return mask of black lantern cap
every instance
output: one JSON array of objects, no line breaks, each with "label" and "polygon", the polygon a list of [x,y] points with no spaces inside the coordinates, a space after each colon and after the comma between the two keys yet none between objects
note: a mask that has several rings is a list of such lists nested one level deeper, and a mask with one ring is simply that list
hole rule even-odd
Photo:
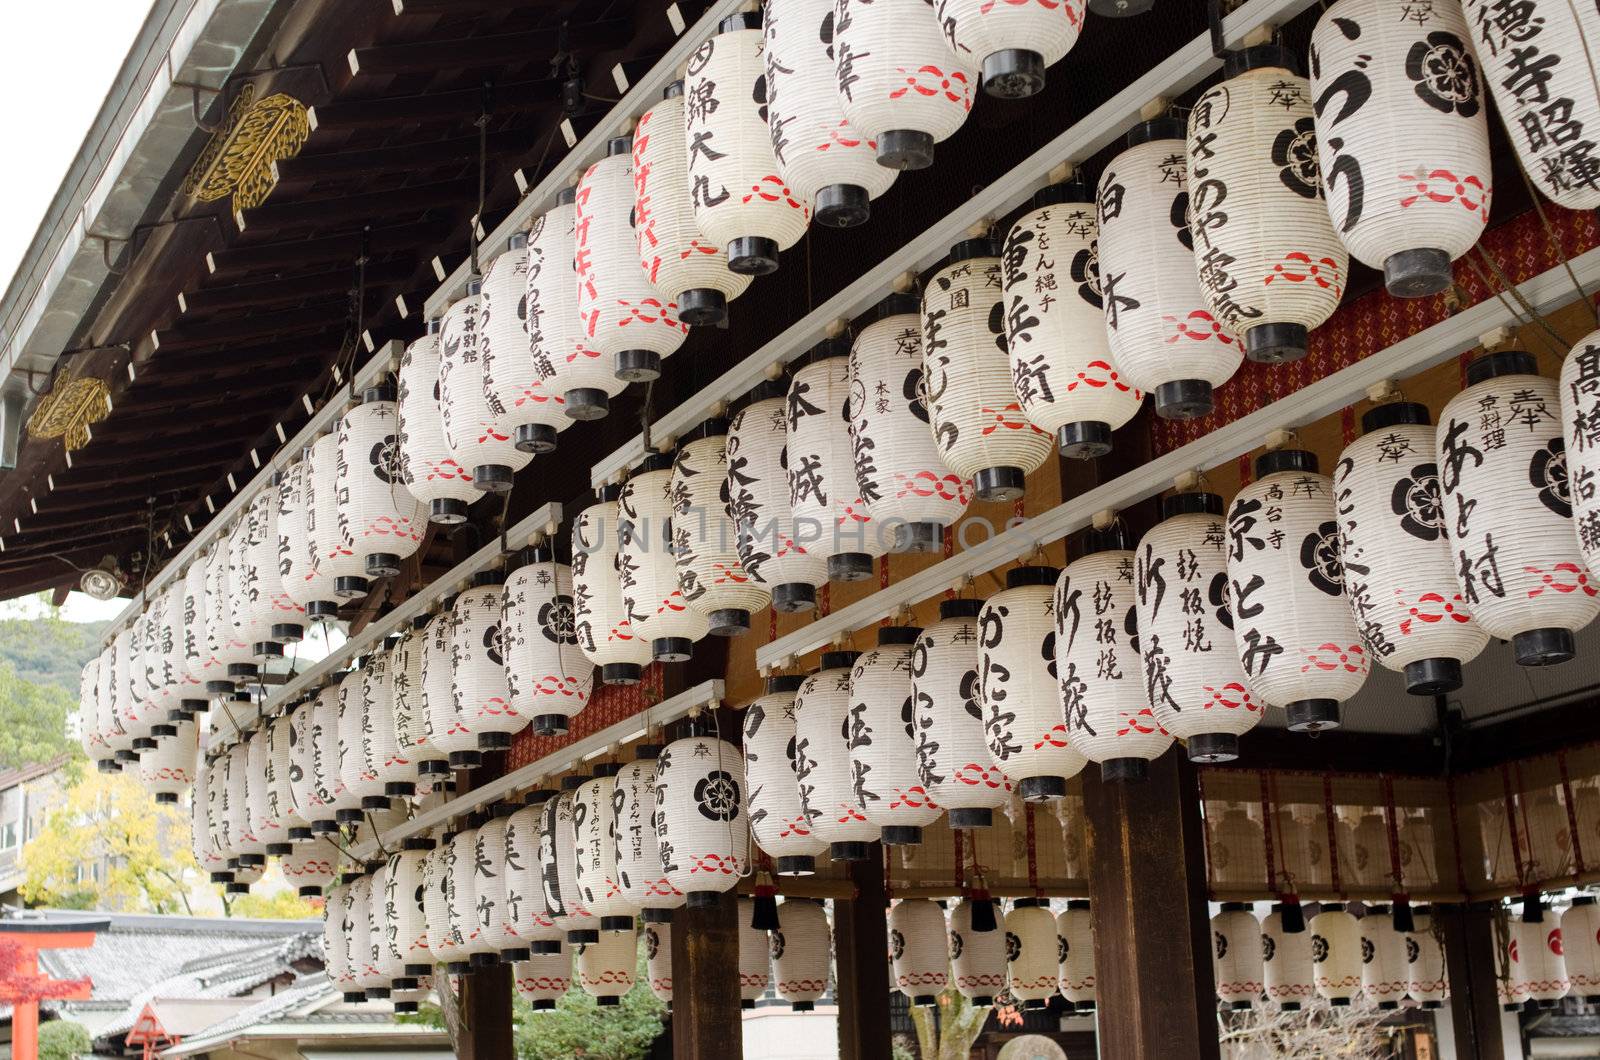
[{"label": "black lantern cap", "polygon": [[977,618],[981,612],[984,601],[970,598],[958,598],[941,601],[939,607],[940,620],[958,618]]},{"label": "black lantern cap", "polygon": [[806,678],[801,675],[773,675],[765,678],[764,694],[792,693],[798,691]]},{"label": "black lantern cap", "polygon": [[1164,520],[1187,514],[1203,514],[1221,517],[1224,513],[1225,505],[1221,496],[1215,493],[1195,491],[1170,495],[1162,498],[1160,505],[1161,518]]},{"label": "black lantern cap", "polygon": [[1268,43],[1249,47],[1229,53],[1224,64],[1224,78],[1232,79],[1252,70],[1267,68],[1281,68],[1289,71],[1297,76],[1301,76],[1300,64],[1294,53],[1280,45]]},{"label": "black lantern cap", "polygon": [[1506,350],[1486,354],[1472,361],[1467,367],[1467,382],[1469,386],[1491,379],[1509,375],[1537,375],[1537,363],[1533,355],[1525,351],[1515,350]]},{"label": "black lantern cap", "polygon": [[1255,464],[1255,473],[1258,479],[1275,473],[1287,471],[1315,474],[1320,470],[1316,453],[1300,449],[1280,449],[1265,453],[1257,458]]},{"label": "black lantern cap", "polygon": [[1364,413],[1362,419],[1363,434],[1402,425],[1417,425],[1426,426],[1431,424],[1431,416],[1427,406],[1416,402],[1397,401],[1378,406]]}]

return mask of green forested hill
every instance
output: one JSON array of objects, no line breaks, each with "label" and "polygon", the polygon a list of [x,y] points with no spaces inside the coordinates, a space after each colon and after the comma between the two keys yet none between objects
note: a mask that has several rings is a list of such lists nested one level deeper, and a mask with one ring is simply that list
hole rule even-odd
[{"label": "green forested hill", "polygon": [[73,748],[66,734],[66,718],[77,706],[82,666],[100,650],[99,636],[104,624],[72,623],[48,617],[0,619],[0,769],[12,769],[47,761]]},{"label": "green forested hill", "polygon": [[0,663],[10,663],[19,678],[41,684],[57,685],[76,699],[83,665],[101,649],[99,639],[104,623],[73,623],[54,618],[20,619],[0,619]]}]

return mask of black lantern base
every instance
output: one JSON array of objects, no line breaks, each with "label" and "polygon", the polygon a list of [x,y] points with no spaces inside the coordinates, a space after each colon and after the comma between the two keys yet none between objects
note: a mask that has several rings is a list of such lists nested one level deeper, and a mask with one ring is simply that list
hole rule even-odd
[{"label": "black lantern base", "polygon": [[339,831],[339,823],[333,819],[319,819],[311,822],[310,827],[314,836],[323,836],[335,834]]},{"label": "black lantern base", "polygon": [[647,924],[656,924],[671,923],[673,918],[672,909],[646,907],[641,910],[640,919]]},{"label": "black lantern base", "polygon": [[1450,256],[1446,251],[1434,248],[1415,248],[1390,255],[1383,265],[1386,291],[1392,296],[1404,298],[1415,298],[1431,296],[1447,289],[1453,281]]},{"label": "black lantern base", "polygon": [[651,645],[652,656],[656,661],[677,663],[691,660],[693,653],[693,641],[688,638],[678,637],[653,638]]},{"label": "black lantern base", "polygon": [[1064,797],[1066,793],[1066,778],[1058,776],[1036,776],[1024,778],[1016,784],[1017,793],[1026,801],[1035,802],[1048,801]]},{"label": "black lantern base", "polygon": [[472,953],[469,958],[473,971],[496,967],[502,962],[498,952]]},{"label": "black lantern base", "polygon": [[499,956],[502,963],[513,963],[531,960],[532,953],[530,949],[526,947],[500,950]]},{"label": "black lantern base", "polygon": [[1000,466],[981,469],[973,477],[974,493],[977,499],[988,502],[1012,502],[1023,496],[1025,485],[1025,474],[1020,467]]},{"label": "black lantern base", "polygon": [[923,842],[922,828],[917,826],[885,826],[882,830],[882,842],[889,846],[918,846]]},{"label": "black lantern base", "polygon": [[1039,93],[1045,85],[1045,61],[1040,53],[1022,49],[1005,49],[990,54],[983,59],[982,66],[983,87],[986,93],[997,98],[1010,99],[1025,98]]},{"label": "black lantern base", "polygon": [[1339,701],[1332,699],[1308,699],[1289,703],[1286,707],[1287,726],[1291,731],[1302,732],[1315,732],[1338,728],[1340,724]]},{"label": "black lantern base", "polygon": [[751,999],[741,999],[740,1006],[741,1010],[753,1010],[755,1007],[755,1001]]},{"label": "black lantern base", "polygon": [[814,1011],[815,1006],[813,1001],[800,1001],[791,1003],[791,1010],[794,1012],[809,1012]]},{"label": "black lantern base", "polygon": [[912,522],[896,526],[895,543],[895,551],[909,553],[934,553],[942,551],[945,526],[932,522]]},{"label": "black lantern base", "polygon": [[232,680],[250,680],[259,677],[259,667],[253,663],[236,662],[228,664],[227,677]]},{"label": "black lantern base", "polygon": [[478,768],[482,765],[482,754],[474,749],[449,752],[448,763],[452,770],[470,770]]},{"label": "black lantern base", "polygon": [[304,626],[298,623],[278,623],[272,625],[270,629],[270,639],[281,644],[301,642],[304,638]]},{"label": "black lantern base", "polygon": [[1280,1002],[1280,1009],[1284,1011],[1299,1011],[1302,1006],[1300,1002],[1292,1001]]},{"label": "black lantern base", "polygon": [[447,759],[426,759],[418,762],[418,772],[421,777],[449,777],[450,769]]},{"label": "black lantern base", "polygon": [[393,1011],[397,1014],[414,1014],[420,1012],[420,1003],[416,1001],[396,1001],[393,1005]]},{"label": "black lantern base", "polygon": [[1237,734],[1220,732],[1195,734],[1187,739],[1187,753],[1190,762],[1207,763],[1220,763],[1236,760],[1239,756],[1239,739]]},{"label": "black lantern base", "polygon": [[365,562],[365,573],[370,578],[384,578],[398,576],[401,572],[401,557],[396,554],[386,553],[374,553],[367,556]]},{"label": "black lantern base", "polygon": [[252,643],[252,655],[257,658],[266,659],[283,658],[284,650],[282,644],[271,640]]},{"label": "black lantern base", "polygon": [[869,579],[873,573],[873,558],[867,553],[840,553],[828,558],[828,575],[830,581],[855,582]]},{"label": "black lantern base", "polygon": [[228,883],[232,881],[233,875],[231,871],[213,871],[209,873],[209,882],[214,884],[221,883]]},{"label": "black lantern base", "polygon": [[1024,1001],[1022,1007],[1024,1011],[1036,1011],[1045,1009],[1047,1004],[1044,1000],[1035,998]]},{"label": "black lantern base", "polygon": [[1103,782],[1135,782],[1147,780],[1149,760],[1134,757],[1110,758],[1101,763],[1101,777]]},{"label": "black lantern base", "polygon": [[870,844],[863,842],[835,842],[830,844],[830,860],[837,862],[851,862],[868,860],[870,849]]},{"label": "black lantern base", "polygon": [[714,908],[720,901],[723,892],[717,891],[691,891],[686,894],[686,907],[696,909],[703,909]]},{"label": "black lantern base", "polygon": [[419,978],[430,976],[434,973],[434,966],[430,963],[420,963],[418,964],[406,964],[403,969],[406,976]]},{"label": "black lantern base", "polygon": [[460,976],[470,974],[473,970],[469,959],[468,961],[456,961],[446,962],[443,966],[445,973],[452,976]]},{"label": "black lantern base", "polygon": [[613,995],[595,997],[595,1004],[599,1007],[615,1007],[620,1006],[620,997]]},{"label": "black lantern base", "polygon": [[1063,425],[1057,432],[1057,442],[1062,456],[1071,459],[1087,460],[1107,455],[1112,449],[1112,430],[1109,424],[1102,421],[1078,421]]},{"label": "black lantern base", "polygon": [[[266,855],[269,857],[279,857],[293,854],[293,844],[286,841],[266,843]],[[159,803],[160,799],[158,794],[157,800]]]},{"label": "black lantern base", "polygon": [[603,665],[601,669],[601,679],[604,684],[611,685],[631,685],[638,684],[642,677],[642,668],[639,664],[625,663],[609,663]]},{"label": "black lantern base", "polygon": [[554,1011],[556,1008],[556,1001],[551,999],[541,999],[530,1002],[530,1010],[537,1012],[543,1012]]},{"label": "black lantern base", "polygon": [[1460,689],[1464,681],[1461,662],[1452,658],[1438,657],[1419,660],[1405,665],[1404,672],[1407,692],[1412,695],[1429,696],[1446,693]]},{"label": "black lantern base", "polygon": [[316,885],[307,885],[298,888],[298,896],[305,898],[323,897],[323,887]]},{"label": "black lantern base", "polygon": [[341,993],[341,1000],[346,1003],[359,1003],[365,1001],[367,996],[364,991],[346,991]]},{"label": "black lantern base", "polygon": [[479,752],[506,751],[511,747],[512,737],[510,733],[504,732],[485,732],[478,735],[477,743]]},{"label": "black lantern base", "polygon": [[751,616],[749,610],[737,609],[718,609],[709,615],[709,635],[721,637],[733,637],[742,636],[749,632],[751,627]]},{"label": "black lantern base", "polygon": [[634,917],[619,915],[617,916],[604,916],[600,918],[600,931],[619,931],[630,932],[634,930]]},{"label": "black lantern base", "polygon": [[506,465],[493,464],[477,465],[473,470],[473,486],[486,493],[508,493],[514,485],[514,470]]},{"label": "black lantern base", "polygon": [[[1397,1010],[1399,1007],[1399,1002],[1394,1000],[1379,1001],[1376,1006],[1379,1011],[1386,1011]],[[1244,1006],[1248,1008],[1249,1002],[1243,1002]]]},{"label": "black lantern base", "polygon": [[387,811],[393,807],[390,798],[385,795],[372,795],[363,797],[361,801],[361,811],[379,812]]},{"label": "black lantern base", "polygon": [[353,576],[341,576],[336,579],[335,588],[335,596],[341,599],[354,599],[366,596],[370,589],[370,583],[365,577]]},{"label": "black lantern base", "polygon": [[978,995],[970,999],[973,1006],[992,1006],[994,1002],[994,997],[987,995]]},{"label": "black lantern base", "polygon": [[815,871],[815,860],[813,856],[790,855],[777,857],[775,870],[778,875],[791,876],[799,876],[812,875]]},{"label": "black lantern base", "polygon": [[1214,407],[1212,388],[1208,381],[1197,379],[1184,379],[1162,383],[1155,390],[1153,401],[1156,414],[1164,419],[1187,421],[1209,415]]},{"label": "black lantern base", "polygon": [[614,359],[614,376],[629,383],[652,381],[660,377],[662,359],[660,354],[652,350],[640,349],[619,350]]},{"label": "black lantern base", "polygon": [[1153,7],[1155,0],[1089,0],[1088,10],[1097,15],[1116,18],[1128,17],[1144,13]]},{"label": "black lantern base", "polygon": [[552,955],[560,953],[562,945],[561,941],[550,940],[532,941],[529,948],[534,955]]},{"label": "black lantern base", "polygon": [[415,796],[416,788],[414,783],[410,781],[385,782],[384,795],[389,799]]},{"label": "black lantern base", "polygon": [[739,275],[760,276],[775,272],[779,266],[779,246],[775,240],[758,236],[746,236],[730,240],[727,247],[728,263],[729,270]]},{"label": "black lantern base", "polygon": [[313,833],[308,825],[293,826],[288,829],[288,838],[291,843],[300,843],[313,841]]},{"label": "black lantern base", "polygon": [[[1428,1000],[1421,1003],[1421,1007],[1425,1010],[1436,1010],[1443,1008],[1443,1002],[1439,1000]],[[1584,999],[1586,1003],[1594,1003],[1597,999],[1593,997],[1587,997]]]},{"label": "black lantern base", "polygon": [[210,695],[229,695],[236,689],[233,681],[213,679],[205,681],[205,691]]},{"label": "black lantern base", "polygon": [[429,516],[430,522],[442,525],[457,525],[466,521],[468,513],[468,504],[464,501],[453,498],[435,498],[430,503],[430,511]]},{"label": "black lantern base", "polygon": [[555,451],[557,447],[557,431],[552,425],[539,423],[520,424],[516,429],[514,443],[516,449],[520,452],[536,454],[545,454]]},{"label": "black lantern base", "polygon": [[817,601],[815,587],[805,583],[784,583],[774,587],[772,594],[773,608],[780,613],[796,613],[815,609]]},{"label": "black lantern base", "polygon": [[599,939],[598,929],[578,929],[568,931],[566,936],[568,945],[583,945],[597,943]]},{"label": "black lantern base", "polygon": [[231,895],[248,894],[250,890],[250,884],[242,882],[231,882],[225,883],[224,892]]},{"label": "black lantern base", "polygon": [[912,1005],[918,1007],[929,1007],[937,1005],[937,995],[915,995],[912,999]]},{"label": "black lantern base", "polygon": [[575,388],[564,393],[564,414],[573,420],[590,421],[604,418],[609,413],[609,397],[604,390],[597,388]]},{"label": "black lantern base", "polygon": [[335,811],[335,824],[343,826],[360,824],[364,819],[364,811],[359,807],[341,808]]},{"label": "black lantern base", "polygon": [[993,811],[989,808],[953,808],[948,811],[948,818],[949,826],[954,829],[970,829],[991,827],[993,823]]},{"label": "black lantern base", "polygon": [[918,170],[930,167],[933,163],[935,139],[931,134],[920,130],[886,130],[879,136],[876,158],[879,164],[895,170]]},{"label": "black lantern base", "polygon": [[173,724],[157,724],[152,727],[151,734],[153,738],[158,739],[165,736],[173,736],[177,735],[177,726]]},{"label": "black lantern base", "polygon": [[1229,1010],[1234,1011],[1244,1011],[1248,1010],[1252,1007],[1252,1003],[1248,1000],[1232,1001],[1228,1006]]},{"label": "black lantern base", "polygon": [[1260,324],[1250,328],[1243,334],[1246,357],[1253,362],[1272,364],[1289,363],[1305,356],[1308,332],[1304,325],[1280,322]]},{"label": "black lantern base", "polygon": [[1576,652],[1575,639],[1572,631],[1557,626],[1519,632],[1512,640],[1516,661],[1519,665],[1530,666],[1556,665],[1571,660]]},{"label": "black lantern base", "polygon": [[130,749],[120,749],[115,752],[115,762],[126,765],[136,764],[139,757],[136,752]]},{"label": "black lantern base", "polygon": [[863,186],[848,184],[833,184],[821,188],[817,193],[813,217],[817,223],[834,228],[850,228],[864,224],[870,217],[870,195]]},{"label": "black lantern base", "polygon": [[155,795],[155,802],[158,804],[175,804],[179,802],[179,797],[177,793],[169,792],[160,792]]},{"label": "black lantern base", "polygon": [[363,991],[365,999],[370,1000],[377,1000],[388,999],[390,996],[390,989],[386,987],[373,987],[367,988]]},{"label": "black lantern base", "polygon": [[142,752],[155,750],[157,745],[155,739],[151,737],[141,737],[133,740],[132,746],[132,750],[137,754]]},{"label": "black lantern base", "polygon": [[691,288],[680,293],[677,299],[677,315],[680,321],[690,326],[714,326],[723,322],[727,316],[728,301],[724,292],[710,288]]},{"label": "black lantern base", "polygon": [[121,766],[115,758],[110,759],[101,759],[96,762],[97,770],[102,773],[109,774],[117,773],[121,771]]},{"label": "black lantern base", "polygon": [[405,976],[391,978],[390,983],[390,989],[400,991],[418,989],[420,984],[416,978]]},{"label": "black lantern base", "polygon": [[569,729],[569,720],[566,716],[558,714],[535,715],[532,721],[532,728],[536,735],[543,736],[553,736],[564,735]]},{"label": "black lantern base", "polygon": [[306,605],[305,611],[308,617],[315,619],[332,620],[337,618],[339,606],[337,602],[330,600],[315,600]]}]

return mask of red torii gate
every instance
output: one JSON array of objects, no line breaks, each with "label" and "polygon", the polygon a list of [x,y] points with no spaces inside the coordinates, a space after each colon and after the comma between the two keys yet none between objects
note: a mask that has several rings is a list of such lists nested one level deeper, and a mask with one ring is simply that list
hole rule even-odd
[{"label": "red torii gate", "polygon": [[27,919],[0,920],[0,1003],[12,1005],[12,1057],[16,1060],[38,1060],[39,1002],[43,1000],[87,1000],[91,995],[91,979],[56,980],[38,972],[38,955],[41,950],[91,947],[97,932],[109,924],[108,920],[55,921]]}]

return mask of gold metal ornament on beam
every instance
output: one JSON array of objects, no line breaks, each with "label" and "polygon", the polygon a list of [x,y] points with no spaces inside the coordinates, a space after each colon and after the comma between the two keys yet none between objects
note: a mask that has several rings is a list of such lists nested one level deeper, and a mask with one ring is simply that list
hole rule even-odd
[{"label": "gold metal ornament on beam", "polygon": [[90,425],[105,419],[110,410],[109,389],[106,381],[92,377],[77,377],[68,372],[63,372],[48,393],[42,396],[26,425],[30,436],[39,439],[61,438],[67,452],[84,448],[90,442]]},{"label": "gold metal ornament on beam", "polygon": [[204,202],[213,202],[234,195],[233,210],[246,210],[263,204],[275,185],[274,162],[297,156],[310,134],[307,108],[287,93],[276,93],[257,100],[254,85],[246,85],[231,106],[227,122],[214,134],[186,179],[184,191]]}]

